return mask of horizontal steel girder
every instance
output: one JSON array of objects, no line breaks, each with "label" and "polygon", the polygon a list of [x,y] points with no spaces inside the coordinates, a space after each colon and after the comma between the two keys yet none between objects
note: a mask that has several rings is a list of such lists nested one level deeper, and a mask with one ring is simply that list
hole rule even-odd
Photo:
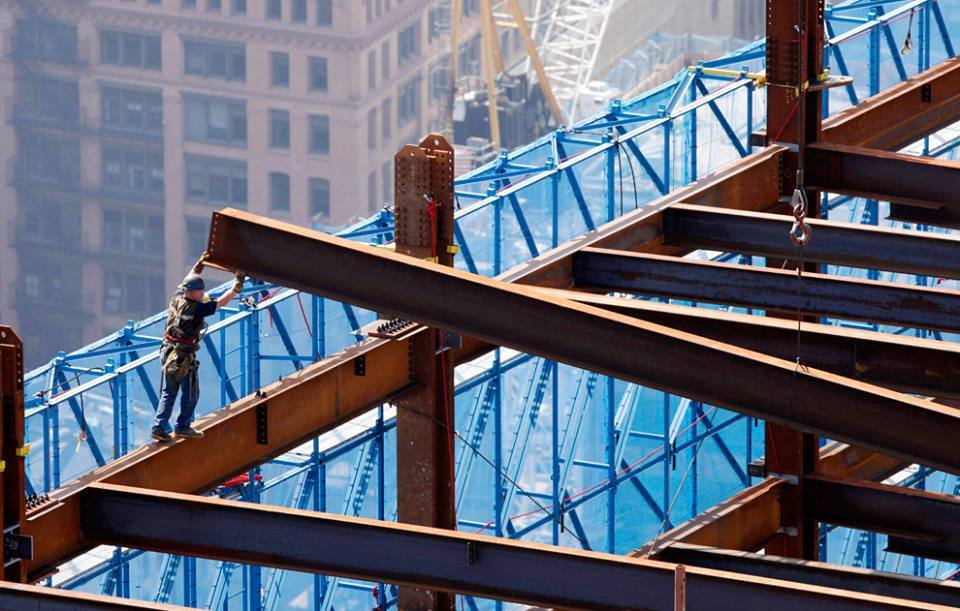
[{"label": "horizontal steel girder", "polygon": [[[930,232],[901,230],[814,219],[806,219],[813,232],[814,239],[804,247],[803,256],[806,261],[939,277],[960,278],[960,237]],[[676,204],[663,211],[663,240],[668,245],[795,260],[796,249],[787,237],[794,219],[787,215],[759,213],[682,204]]]},{"label": "horizontal steel girder", "polygon": [[960,412],[814,369],[797,371],[794,363],[567,300],[547,298],[536,289],[508,284],[351,242],[242,211],[228,209],[214,214],[208,251],[210,264],[230,270],[243,270],[254,277],[349,302],[508,347],[825,436],[863,446],[946,471],[960,472],[960,447],[947,441],[960,432]]},{"label": "horizontal steel girder", "polygon": [[960,201],[960,164],[955,161],[827,143],[815,143],[806,147],[806,185],[818,190],[892,202],[933,209],[948,207],[957,215]]},{"label": "horizontal steel girder", "polygon": [[659,554],[673,544],[679,542],[735,550],[754,551],[762,548],[764,544],[777,534],[781,525],[780,501],[786,482],[780,478],[770,477],[745,489],[668,531],[630,553],[630,557],[654,557],[659,558]]},{"label": "horizontal steel girder", "polygon": [[[86,537],[102,543],[303,571],[325,573],[351,578],[438,589],[529,604],[588,609],[673,609],[676,565],[440,529],[201,497],[100,484],[88,487],[83,493],[82,512]],[[686,567],[685,590],[688,608],[726,610],[749,608],[834,609],[919,608],[916,602],[865,595],[696,567]]]},{"label": "horizontal steel girder", "polygon": [[920,602],[956,607],[960,607],[960,583],[927,579],[912,576],[789,558],[678,543],[665,548],[658,557],[663,560],[695,566],[808,584],[818,586],[876,595],[900,597]]},{"label": "horizontal steel girder", "polygon": [[49,587],[44,587],[6,582],[0,582],[0,609],[26,611],[105,611],[153,610],[160,611],[186,611],[187,607],[96,595]]},{"label": "horizontal steel girder", "polygon": [[[904,392],[939,397],[960,398],[960,344],[804,322],[802,340],[803,363],[807,366]],[[797,344],[797,322],[785,319],[750,315],[732,312],[581,292],[540,288],[546,294],[601,308],[783,359],[795,359]]]},{"label": "horizontal steel girder", "polygon": [[[796,314],[798,307],[797,275],[795,271],[590,248],[580,251],[574,259],[574,276],[577,288],[609,292],[616,291]],[[804,314],[948,331],[960,331],[960,292],[812,273],[803,273],[799,309]]]},{"label": "horizontal steel girder", "polygon": [[898,150],[957,121],[960,116],[960,57],[946,60],[916,76],[894,85],[871,97],[824,120],[820,141],[856,146],[862,146],[886,150]]},{"label": "horizontal steel girder", "polygon": [[820,474],[805,478],[805,515],[819,522],[878,532],[889,533],[887,549],[891,552],[918,556],[958,563],[960,559],[960,497],[871,482],[844,480]]}]

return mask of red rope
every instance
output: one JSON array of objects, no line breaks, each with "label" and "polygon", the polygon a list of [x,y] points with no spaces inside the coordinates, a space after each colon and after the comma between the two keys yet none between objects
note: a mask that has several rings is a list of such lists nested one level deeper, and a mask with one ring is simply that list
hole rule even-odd
[{"label": "red rope", "polygon": [[[446,351],[444,351],[444,332],[441,328],[438,333],[440,361],[441,366],[442,394],[444,413],[444,423],[447,433],[447,439],[449,463],[449,475],[450,497],[452,501],[452,513],[453,529],[457,530],[455,479],[455,456],[454,431],[451,414],[452,408],[447,388],[447,380]],[[431,226],[431,249],[433,260],[439,264],[438,241],[438,210],[442,204],[437,202],[432,198],[428,198],[427,212]]]},{"label": "red rope", "polygon": [[298,291],[296,295],[297,300],[305,325],[307,332],[312,339],[313,333],[302,303],[300,294]]}]

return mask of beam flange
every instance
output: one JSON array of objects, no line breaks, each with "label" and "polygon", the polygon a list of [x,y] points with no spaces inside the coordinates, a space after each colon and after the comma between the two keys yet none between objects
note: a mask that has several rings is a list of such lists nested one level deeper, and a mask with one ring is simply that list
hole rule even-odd
[{"label": "beam flange", "polygon": [[[960,344],[813,323],[803,322],[803,361],[807,366],[904,392],[928,396],[960,398]],[[635,299],[556,289],[538,289],[549,295],[564,298],[784,359],[794,359],[796,354],[797,322],[784,319]]]},{"label": "beam flange", "polygon": [[[676,565],[667,563],[431,528],[171,493],[100,484],[88,487],[83,494],[84,529],[88,537],[101,543],[248,563],[457,592],[529,604],[586,609],[673,609]],[[919,603],[700,568],[686,567],[686,597],[690,608],[733,609],[785,606],[794,609],[920,608]]]},{"label": "beam flange", "polygon": [[820,190],[854,196],[893,202],[932,209],[951,207],[956,212],[960,190],[960,164],[950,160],[918,156],[829,143],[818,143],[807,146],[806,159],[807,163],[806,176],[808,183]]},{"label": "beam flange", "polygon": [[960,533],[955,526],[960,523],[960,497],[872,482],[845,480],[819,474],[810,478],[805,499],[805,509],[813,519],[826,523],[879,532],[888,533],[888,551],[919,556],[951,562],[960,562]]},{"label": "beam flange", "polygon": [[960,582],[940,581],[911,576],[790,558],[681,543],[675,543],[664,549],[659,556],[662,560],[708,568],[820,586],[878,595],[901,597],[921,602],[960,608]]},{"label": "beam flange", "polygon": [[[811,432],[855,443],[949,472],[960,471],[960,449],[947,441],[955,431],[960,437],[960,412],[816,370],[798,371],[793,363],[562,299],[548,299],[534,289],[509,284],[365,246],[241,211],[227,209],[214,215],[208,249],[210,263],[231,270],[242,269],[256,277],[378,310],[387,310],[405,318],[591,370]],[[902,430],[937,431],[936,435],[901,435]],[[710,362],[710,367],[690,367],[699,362]],[[940,438],[940,444],[923,437]],[[455,294],[456,301],[443,298]]]},{"label": "beam flange", "polygon": [[[807,218],[806,223],[810,225],[816,238],[804,247],[803,256],[806,261],[939,277],[960,278],[960,237],[945,234],[877,227]],[[663,211],[663,241],[668,245],[788,259],[796,258],[796,249],[787,237],[793,220],[791,216],[682,204],[676,204]]]},{"label": "beam flange", "polygon": [[798,309],[804,314],[948,331],[960,331],[960,320],[955,313],[960,310],[960,292],[955,291],[887,282],[878,282],[814,273],[804,273],[799,305],[796,272],[785,270],[602,249],[586,248],[574,256],[574,277],[578,288],[606,292],[617,291],[766,310],[796,314]]}]

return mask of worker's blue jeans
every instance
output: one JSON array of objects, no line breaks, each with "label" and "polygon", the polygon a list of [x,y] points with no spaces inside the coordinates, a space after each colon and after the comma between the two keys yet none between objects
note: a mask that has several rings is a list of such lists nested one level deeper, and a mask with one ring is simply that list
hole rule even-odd
[{"label": "worker's blue jeans", "polygon": [[199,385],[196,369],[187,375],[179,378],[168,374],[163,375],[159,405],[152,428],[158,431],[170,432],[169,421],[172,415],[174,405],[179,390],[181,399],[179,415],[176,422],[176,429],[186,429],[191,425],[199,396]]}]

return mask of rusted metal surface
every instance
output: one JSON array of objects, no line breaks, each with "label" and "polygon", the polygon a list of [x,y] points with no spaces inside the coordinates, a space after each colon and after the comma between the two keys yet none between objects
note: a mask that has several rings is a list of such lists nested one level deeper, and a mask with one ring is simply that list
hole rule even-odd
[{"label": "rusted metal surface", "polygon": [[[0,474],[0,509],[2,516],[3,533],[18,535],[25,520],[25,468],[26,456],[24,424],[24,376],[23,343],[11,327],[0,324],[0,458],[3,462],[3,468]],[[23,583],[26,579],[26,563],[21,559],[12,557],[5,545],[0,547],[3,551],[4,571],[4,581]]]},{"label": "rusted metal surface", "polygon": [[[803,361],[807,366],[900,391],[927,396],[960,398],[960,346],[954,343],[846,328],[840,326],[803,322]],[[797,321],[703,308],[698,308],[651,301],[555,289],[540,289],[544,293],[601,308],[787,360],[796,358]]]},{"label": "rusted metal surface", "polygon": [[[171,443],[151,444],[82,477],[51,493],[51,502],[30,513],[22,530],[35,539],[35,561],[29,564],[31,575],[35,578],[55,569],[57,565],[89,548],[82,535],[77,494],[94,481],[146,487],[173,492],[204,492],[224,481],[292,448],[363,413],[368,409],[412,389],[407,364],[407,341],[376,340],[355,346],[262,388],[263,398],[251,395],[197,421],[194,425],[205,433],[204,439],[177,440]],[[256,444],[256,407],[265,403],[269,405],[268,416],[269,436],[267,445]],[[354,358],[365,357],[367,376],[355,375]]]},{"label": "rusted metal surface", "polygon": [[873,482],[840,479],[820,474],[809,478],[805,501],[805,512],[822,522],[889,534],[887,549],[892,552],[919,556],[951,562],[960,562],[960,531],[956,528],[960,521],[960,497]]},{"label": "rusted metal surface", "polygon": [[[822,141],[885,150],[898,150],[957,121],[960,116],[960,58],[950,58],[914,77],[885,89],[876,95],[861,101],[856,105],[833,115],[823,123]],[[929,88],[930,94],[929,101],[924,101],[923,88]]]},{"label": "rusted metal surface", "polygon": [[672,562],[682,562],[689,565],[814,585],[870,594],[900,597],[924,603],[960,607],[960,583],[921,578],[908,575],[781,557],[768,554],[758,554],[676,542],[662,551],[659,558]]},{"label": "rusted metal surface", "polygon": [[677,542],[681,542],[734,550],[754,551],[760,549],[777,533],[781,523],[780,508],[780,499],[786,483],[782,479],[771,477],[742,491],[661,535],[656,541],[652,541],[630,553],[631,557],[659,557],[660,552]]},{"label": "rusted metal surface", "polygon": [[924,208],[937,209],[949,206],[954,215],[960,215],[960,164],[954,161],[829,143],[811,144],[806,150],[808,183],[824,191],[899,203]]},{"label": "rusted metal surface", "polygon": [[[437,589],[528,604],[575,609],[673,609],[677,568],[674,564],[418,526],[229,501],[216,498],[157,492],[120,486],[98,485],[89,487],[83,494],[84,528],[92,541],[172,553],[187,553],[215,559],[256,564]],[[688,566],[684,568],[684,592],[689,609],[725,610],[778,607],[816,611],[823,609],[929,608],[915,602]],[[249,537],[250,532],[263,532],[263,537]]]},{"label": "rusted metal surface", "polygon": [[795,321],[798,309],[805,314],[949,331],[960,331],[960,319],[955,315],[960,309],[960,291],[914,286],[902,283],[882,282],[814,273],[803,273],[802,292],[798,305],[796,272],[785,270],[602,249],[586,248],[574,256],[574,277],[577,288],[606,292],[619,291],[789,313]]},{"label": "rusted metal surface", "polygon": [[[954,235],[880,227],[815,219],[806,219],[817,238],[804,247],[804,259],[809,262],[826,263],[862,268],[960,279],[960,238]],[[794,260],[796,248],[786,237],[793,220],[790,216],[681,204],[676,204],[662,211],[664,242],[669,245],[779,258]]]},{"label": "rusted metal surface", "polygon": [[[259,278],[374,309],[386,307],[410,319],[683,396],[885,452],[950,472],[960,471],[960,448],[945,441],[960,430],[960,411],[816,370],[798,371],[793,363],[563,299],[548,299],[535,289],[500,282],[368,247],[245,212],[228,209],[214,215],[209,251],[211,263],[227,269],[242,269]],[[457,295],[457,302],[437,301],[436,295]],[[657,358],[637,359],[636,354],[656,354]],[[710,368],[690,366],[700,362],[710,362]],[[918,431],[916,435],[904,436],[902,430]]]},{"label": "rusted metal surface", "polygon": [[[397,519],[404,523],[452,529],[456,528],[453,459],[454,446],[453,433],[454,413],[453,364],[444,348],[443,330],[427,329],[411,338],[409,354],[411,377],[418,382],[418,389],[397,400]],[[447,266],[453,265],[454,253],[453,190],[454,150],[440,135],[429,135],[418,145],[405,145],[395,156],[395,219],[396,252]],[[398,606],[404,609],[452,609],[454,599],[442,591],[408,588],[400,588]]]},{"label": "rusted metal surface", "polygon": [[68,590],[5,582],[0,582],[0,609],[24,611],[115,611],[138,610],[173,611],[187,611],[185,607],[90,594]]}]

